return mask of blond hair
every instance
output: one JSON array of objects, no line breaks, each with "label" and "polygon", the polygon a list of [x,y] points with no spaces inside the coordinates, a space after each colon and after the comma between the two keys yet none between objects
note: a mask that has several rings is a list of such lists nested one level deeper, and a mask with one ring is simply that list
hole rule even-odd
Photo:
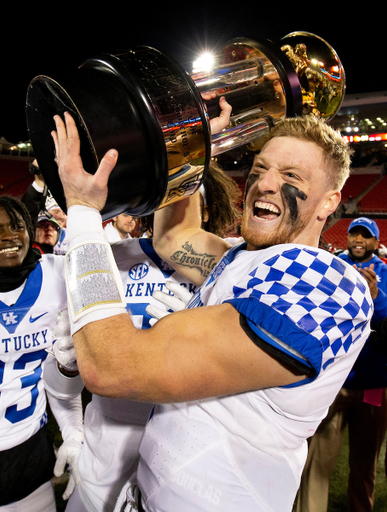
[{"label": "blond hair", "polygon": [[329,186],[335,189],[341,190],[350,174],[350,170],[351,156],[353,151],[338,131],[334,129],[323,121],[318,119],[312,115],[307,115],[302,117],[288,118],[282,121],[272,130],[270,138],[277,137],[294,137],[298,139],[313,142],[322,149],[327,167],[327,179]]}]

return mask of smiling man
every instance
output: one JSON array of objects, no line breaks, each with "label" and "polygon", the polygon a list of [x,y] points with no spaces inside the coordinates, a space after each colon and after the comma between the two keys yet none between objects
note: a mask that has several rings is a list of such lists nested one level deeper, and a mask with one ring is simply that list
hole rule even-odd
[{"label": "smiling man", "polygon": [[[64,257],[50,255],[41,255],[32,247],[33,229],[29,213],[21,202],[11,196],[0,196],[0,475],[0,509],[9,512],[56,512],[55,499],[51,482],[55,460],[53,445],[47,430],[46,392],[42,377],[43,368],[47,366],[48,351],[52,348],[52,331],[57,313],[67,304],[64,279]],[[59,399],[50,395],[50,406],[59,424],[65,441],[74,442],[74,432],[82,436],[82,406],[79,398]],[[69,380],[63,377],[65,384]]]},{"label": "smiling man", "polygon": [[122,239],[128,238],[132,238],[130,234],[132,232],[136,229],[136,219],[132,216],[126,213],[124,213],[112,218],[112,221],[105,226],[104,230],[108,240],[111,243],[116,242]]},{"label": "smiling man", "polygon": [[[314,118],[288,119],[274,130],[273,137],[256,158],[248,180],[242,233],[246,243],[232,248],[223,240],[200,229],[200,203],[197,195],[155,213],[154,238],[159,255],[192,281],[202,285],[185,310],[171,314],[146,331],[136,331],[124,309],[115,268],[104,240],[100,214],[107,196],[107,180],[119,156],[115,150],[108,151],[94,176],[83,171],[76,125],[68,113],[64,121],[55,115],[57,130],[53,135],[68,207],[70,243],[66,260],[72,329],[79,368],[86,385],[98,394],[159,403],[147,425],[141,446],[137,480],[141,497],[129,486],[127,502],[148,512],[196,511],[291,511],[307,452],[306,439],[313,434],[345,380],[368,335],[373,303],[366,282],[354,268],[318,247],[322,226],[340,202],[340,191],[349,173],[349,150],[341,135]],[[211,272],[209,260],[217,264]]]},{"label": "smiling man", "polygon": [[[336,208],[340,198],[337,179],[331,178],[324,173],[316,171],[325,167],[323,150],[311,141],[298,140],[293,137],[279,136],[272,139],[255,159],[246,186],[246,208],[242,225],[242,234],[251,246],[258,249],[272,246],[281,243],[295,242],[299,241],[304,244],[316,246],[316,231],[321,228],[321,223],[325,218],[326,212]],[[322,212],[313,219],[313,213],[319,207]]]},{"label": "smiling man", "polygon": [[[0,202],[0,238],[2,241],[0,248],[0,268],[7,269],[18,268],[22,263],[28,254],[30,247],[30,237],[33,233],[32,226],[30,225],[28,230],[26,223],[22,218],[15,215],[14,219],[12,221],[5,209]],[[14,222],[13,235],[11,231],[11,236],[7,237],[7,231],[10,230],[10,226],[11,222]],[[34,260],[38,260],[38,256],[34,256]]]},{"label": "smiling man", "polygon": [[[329,481],[336,461],[340,453],[344,434],[348,425],[349,431],[349,461],[350,471],[347,494],[349,510],[357,511],[372,512],[374,506],[376,471],[378,458],[387,429],[387,357],[376,350],[371,341],[367,340],[348,377],[324,420],[310,442],[309,453],[302,479],[297,505],[297,512],[326,512],[328,507]],[[387,317],[387,265],[374,254],[379,245],[379,229],[375,221],[366,217],[360,217],[351,222],[348,229],[347,248],[349,254],[341,253],[339,257],[358,270],[366,280],[373,300],[374,312],[372,319],[372,327]]]},{"label": "smiling man", "polygon": [[348,240],[347,247],[350,258],[346,258],[345,255],[341,257],[350,263],[356,264],[361,268],[361,263],[368,263],[374,256],[374,254],[379,245],[379,229],[375,221],[366,217],[360,217],[360,218],[353,220],[348,227]]}]

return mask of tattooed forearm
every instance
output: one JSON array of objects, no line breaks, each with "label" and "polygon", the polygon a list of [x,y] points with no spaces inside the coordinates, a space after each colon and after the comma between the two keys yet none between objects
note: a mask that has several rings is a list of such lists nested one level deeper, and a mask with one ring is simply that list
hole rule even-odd
[{"label": "tattooed forearm", "polygon": [[192,245],[187,242],[182,246],[182,250],[177,251],[170,257],[173,262],[186,267],[197,269],[203,277],[207,277],[215,266],[217,261],[215,255],[211,255],[206,253],[199,254],[194,251]]}]

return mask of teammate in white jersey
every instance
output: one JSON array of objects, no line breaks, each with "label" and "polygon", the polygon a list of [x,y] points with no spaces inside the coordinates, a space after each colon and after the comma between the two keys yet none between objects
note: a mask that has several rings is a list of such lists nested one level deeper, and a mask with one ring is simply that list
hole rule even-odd
[{"label": "teammate in white jersey", "polygon": [[[46,396],[42,374],[45,363],[52,345],[52,330],[57,314],[66,304],[66,292],[64,278],[64,258],[48,255],[40,256],[31,246],[33,239],[33,230],[29,215],[23,204],[11,197],[1,196],[0,201],[0,331],[1,335],[0,360],[0,510],[10,512],[50,512],[56,510],[54,495],[51,483],[55,461],[53,446],[45,427],[47,421]],[[79,399],[60,400],[50,395],[50,404],[60,426],[64,440],[69,440],[76,429],[82,435],[82,411]]]},{"label": "teammate in white jersey", "polygon": [[[139,458],[139,447],[145,425],[152,409],[153,404],[105,398],[93,395],[91,403],[87,405],[84,418],[85,441],[79,456],[78,465],[80,480],[66,507],[66,512],[99,512],[103,510],[113,510],[120,490],[137,466]],[[124,288],[126,306],[131,315],[134,325],[139,329],[149,329],[151,317],[147,312],[147,306],[159,304],[153,297],[154,292],[166,290],[165,283],[178,283],[192,295],[197,287],[178,274],[154,252],[152,239],[126,239],[112,245],[113,252]],[[218,166],[211,166],[207,175],[205,200],[201,203],[201,214],[204,227],[220,235],[238,220],[238,211],[235,204],[239,196],[238,186]],[[148,227],[152,232],[152,219],[146,218]],[[65,351],[60,356],[60,361],[64,364]],[[69,361],[73,356],[66,345]],[[210,223],[211,217],[216,218]]]},{"label": "teammate in white jersey", "polygon": [[[152,410],[152,404],[102,397],[94,394],[91,401],[86,408],[84,421],[85,439],[78,462],[80,481],[70,498],[65,512],[100,512],[113,509],[122,486],[136,469],[139,458],[139,447],[146,423]],[[196,287],[183,277],[176,273],[174,269],[160,259],[153,249],[152,239],[134,238],[120,241],[112,245],[113,252],[124,288],[126,307],[137,329],[149,329],[151,317],[146,311],[146,306],[158,303],[152,296],[154,291],[164,291],[166,280],[180,284],[192,294],[196,291]]]},{"label": "teammate in white jersey", "polygon": [[[291,511],[307,452],[306,439],[314,433],[345,379],[370,332],[369,323],[372,313],[372,300],[365,282],[354,269],[317,246],[324,223],[340,202],[340,191],[349,173],[349,150],[339,133],[314,118],[288,119],[280,124],[256,159],[247,182],[242,235],[246,243],[229,251],[228,243],[201,230],[195,202],[192,209],[182,202],[156,213],[155,234],[160,255],[202,287],[190,304],[190,309],[166,316],[151,329],[137,331],[127,315],[115,268],[104,240],[99,212],[105,203],[108,177],[119,155],[112,149],[105,155],[95,176],[83,171],[75,123],[69,114],[65,114],[65,123],[56,115],[57,131],[53,134],[68,207],[69,249],[66,259],[71,318],[78,363],[83,379],[94,392],[109,396],[160,403],[147,425],[140,449],[140,460],[137,474],[140,497],[131,509],[134,498],[128,495],[128,510],[165,511]],[[106,268],[105,287],[101,288],[101,268]],[[87,282],[80,277],[87,271]],[[219,262],[210,273],[214,260]]]}]

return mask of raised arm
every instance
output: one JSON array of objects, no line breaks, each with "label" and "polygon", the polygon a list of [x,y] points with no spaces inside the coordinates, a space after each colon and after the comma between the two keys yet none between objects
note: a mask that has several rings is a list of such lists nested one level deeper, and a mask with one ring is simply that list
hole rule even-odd
[{"label": "raised arm", "polygon": [[[92,295],[94,301],[104,305],[95,311],[92,306],[80,321],[73,316],[74,343],[79,369],[86,386],[94,393],[109,396],[156,402],[176,402],[230,394],[271,386],[278,386],[296,382],[304,378],[305,374],[273,358],[253,342],[240,323],[240,314],[234,306],[228,303],[173,313],[148,330],[136,330],[122,303],[115,309],[104,309],[109,301],[105,294],[108,287],[98,286],[93,296],[92,282],[93,268],[86,276],[86,299]],[[101,221],[98,212],[87,207],[86,220],[78,205],[86,205],[98,209],[102,209],[107,193],[106,187],[108,176],[117,157],[116,152],[108,152],[95,175],[88,174],[83,169],[79,151],[79,140],[74,120],[66,113],[66,124],[56,116],[57,133],[53,134],[56,145],[60,174],[69,208],[68,212],[69,252],[79,250],[79,240],[85,236],[89,246],[103,246],[104,240],[99,243],[98,238],[101,228]],[[70,296],[82,297],[81,276],[74,287],[74,282],[67,283]],[[98,258],[86,262],[91,266]],[[112,266],[111,275],[115,272]]]},{"label": "raised arm", "polygon": [[[196,284],[201,285],[205,279],[230,245],[220,238],[201,229],[200,192],[187,198],[155,212],[153,235],[154,248],[161,258],[166,261],[181,274],[185,276]],[[219,117],[211,121],[211,130],[213,134],[217,133],[228,125],[231,112],[231,107],[222,96],[219,102],[221,113]],[[205,100],[211,97],[203,95]]]},{"label": "raised arm", "polygon": [[225,252],[230,246],[227,242],[215,235],[201,229],[200,196],[200,191],[196,194],[155,212],[153,242],[155,250],[163,260],[167,262],[180,273],[196,284],[201,285]]}]

